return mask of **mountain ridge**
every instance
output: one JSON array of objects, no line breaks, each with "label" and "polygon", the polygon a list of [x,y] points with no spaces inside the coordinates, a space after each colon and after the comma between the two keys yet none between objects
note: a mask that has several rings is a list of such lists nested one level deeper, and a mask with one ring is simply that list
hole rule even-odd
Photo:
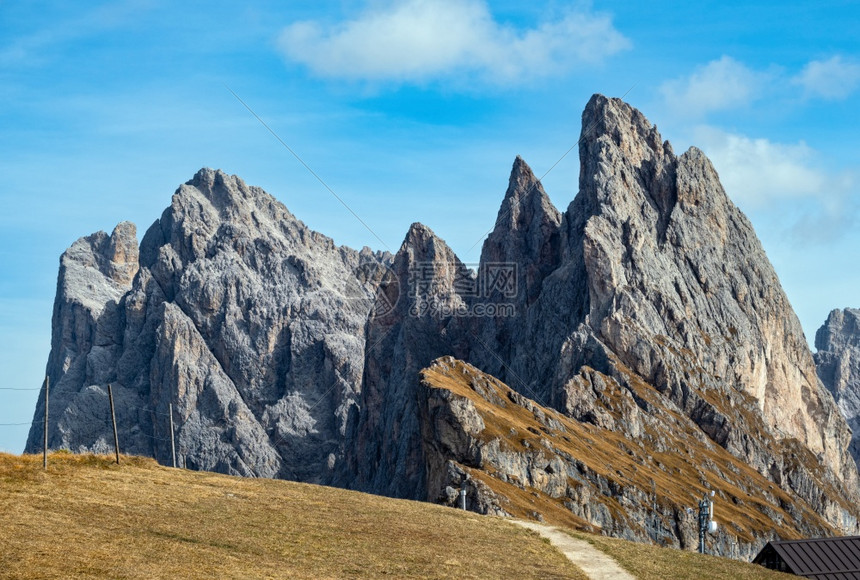
[{"label": "mountain ridge", "polygon": [[[453,357],[497,378],[544,408],[586,425],[644,443],[651,453],[667,453],[666,440],[682,435],[720,448],[787,492],[802,513],[821,513],[833,531],[857,532],[858,473],[847,451],[852,433],[829,392],[822,385],[796,316],[747,218],[731,203],[705,154],[693,147],[678,157],[642,113],[618,99],[594,95],[582,114],[580,191],[563,213],[555,208],[524,159],[517,157],[491,234],[485,239],[478,271],[473,273],[429,227],[413,223],[396,254],[349,249],[310,229],[267,193],[219,170],[203,169],[175,192],[170,206],[143,236],[138,257],[121,232],[113,246],[98,234],[78,241],[61,258],[49,374],[61,409],[49,428],[50,446],[103,452],[113,443],[102,414],[109,382],[118,397],[124,451],[169,459],[168,404],[174,405],[180,457],[186,466],[235,474],[293,479],[407,498],[445,501],[444,490],[464,477],[430,452],[421,375],[441,357]],[[618,514],[613,532],[647,539],[633,519]],[[721,542],[743,536],[748,548],[767,537],[728,530]],[[113,256],[122,267],[102,269],[91,256]],[[803,516],[795,529],[828,531]],[[27,451],[40,448],[39,430],[32,428]],[[114,287],[112,293],[92,294],[87,285]],[[639,489],[627,501],[648,501]],[[690,545],[676,528],[673,542]],[[589,500],[576,495],[571,512]],[[600,488],[609,504],[617,491]],[[78,284],[75,272],[85,273],[89,283]]]}]

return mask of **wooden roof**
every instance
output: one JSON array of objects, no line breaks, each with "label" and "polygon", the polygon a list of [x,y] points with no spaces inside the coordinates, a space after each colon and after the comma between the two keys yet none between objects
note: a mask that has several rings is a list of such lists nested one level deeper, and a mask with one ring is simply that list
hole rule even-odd
[{"label": "wooden roof", "polygon": [[777,541],[769,542],[759,553],[752,562],[761,564],[770,550],[774,551],[787,565],[794,574],[814,580],[860,580],[860,536],[812,539]]}]

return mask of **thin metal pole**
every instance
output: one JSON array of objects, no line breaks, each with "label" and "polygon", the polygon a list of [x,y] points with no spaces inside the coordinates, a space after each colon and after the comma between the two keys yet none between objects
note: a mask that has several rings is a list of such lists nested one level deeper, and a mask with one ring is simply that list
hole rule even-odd
[{"label": "thin metal pole", "polygon": [[47,471],[48,460],[47,456],[48,452],[48,431],[49,409],[49,376],[46,376],[45,381],[45,406],[44,429],[43,467],[43,469]]},{"label": "thin metal pole", "polygon": [[171,436],[171,442],[172,460],[173,468],[177,467],[176,453],[175,442],[175,433],[173,417],[173,410],[172,403],[169,403],[170,428]]},{"label": "thin metal pole", "polygon": [[108,388],[113,428],[114,438],[115,443],[116,463],[119,464],[120,462],[119,452],[118,435],[113,396],[112,393],[112,385],[108,384]]}]

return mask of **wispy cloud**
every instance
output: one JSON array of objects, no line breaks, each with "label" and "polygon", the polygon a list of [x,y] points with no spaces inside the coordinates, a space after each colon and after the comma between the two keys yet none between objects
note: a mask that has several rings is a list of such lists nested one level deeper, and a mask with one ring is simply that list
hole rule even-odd
[{"label": "wispy cloud", "polygon": [[600,63],[610,56],[630,47],[631,42],[615,29],[608,15],[583,11],[569,11],[561,18],[524,31],[502,24],[494,19],[485,0],[400,0],[366,11],[356,19],[329,26],[313,21],[295,22],[284,29],[280,37],[280,46],[286,58],[305,66],[318,76],[356,80],[408,82],[432,80],[458,73],[470,73],[485,81],[507,84],[570,71],[579,66]]},{"label": "wispy cloud", "polygon": [[820,153],[801,141],[794,143],[780,143],[728,132],[709,126],[700,126],[694,132],[695,140],[711,159],[729,196],[747,211],[756,212],[785,213],[790,206],[795,212],[793,218],[785,221],[786,233],[803,242],[835,240],[855,227],[860,216],[857,198],[860,182],[857,175],[849,172],[833,172],[824,167]]},{"label": "wispy cloud", "polygon": [[50,56],[61,52],[61,48],[73,41],[134,23],[145,12],[152,8],[151,3],[146,0],[125,0],[120,2],[111,2],[89,8],[86,12],[79,10],[72,12],[73,16],[64,21],[52,22],[39,19],[35,30],[27,34],[11,37],[5,42],[0,42],[0,65],[12,67],[41,65]]},{"label": "wispy cloud", "polygon": [[692,73],[663,82],[659,89],[663,99],[673,112],[688,118],[699,119],[713,112],[747,107],[765,99],[795,98],[800,97],[833,100],[845,99],[860,88],[860,61],[836,55],[827,59],[810,61],[800,70],[793,75],[781,67],[771,66],[765,70],[752,68],[728,56],[698,66]]},{"label": "wispy cloud", "polygon": [[746,106],[760,97],[766,84],[772,75],[768,73],[754,70],[727,55],[696,68],[691,75],[670,80],[663,83],[660,88],[663,97],[674,113],[690,117],[699,117],[711,112]]},{"label": "wispy cloud", "polygon": [[806,96],[833,100],[844,99],[860,87],[860,62],[843,58],[838,55],[825,60],[816,60],[809,62],[797,76],[792,79],[793,83],[803,87]]}]

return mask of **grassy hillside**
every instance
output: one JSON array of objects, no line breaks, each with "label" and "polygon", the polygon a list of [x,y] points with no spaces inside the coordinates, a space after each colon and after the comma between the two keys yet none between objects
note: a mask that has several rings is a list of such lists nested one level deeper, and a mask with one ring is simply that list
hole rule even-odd
[{"label": "grassy hillside", "polygon": [[208,473],[167,469],[146,458],[124,458],[120,467],[106,457],[53,454],[47,474],[41,470],[41,457],[0,455],[0,576],[14,578],[413,578],[584,578],[582,573],[544,541],[503,521],[423,503],[393,500],[370,495],[284,481],[243,479]]},{"label": "grassy hillside", "polygon": [[[341,490],[283,481],[240,479],[215,474],[167,469],[148,459],[125,457],[120,467],[106,457],[59,454],[52,455],[48,472],[41,470],[41,457],[0,455],[0,577],[7,578],[455,578],[585,578],[580,572],[542,539],[499,518],[485,517],[429,504],[395,500]],[[736,578],[780,578],[756,567],[721,560]],[[648,558],[670,562],[700,556],[651,547],[655,555]]]}]

